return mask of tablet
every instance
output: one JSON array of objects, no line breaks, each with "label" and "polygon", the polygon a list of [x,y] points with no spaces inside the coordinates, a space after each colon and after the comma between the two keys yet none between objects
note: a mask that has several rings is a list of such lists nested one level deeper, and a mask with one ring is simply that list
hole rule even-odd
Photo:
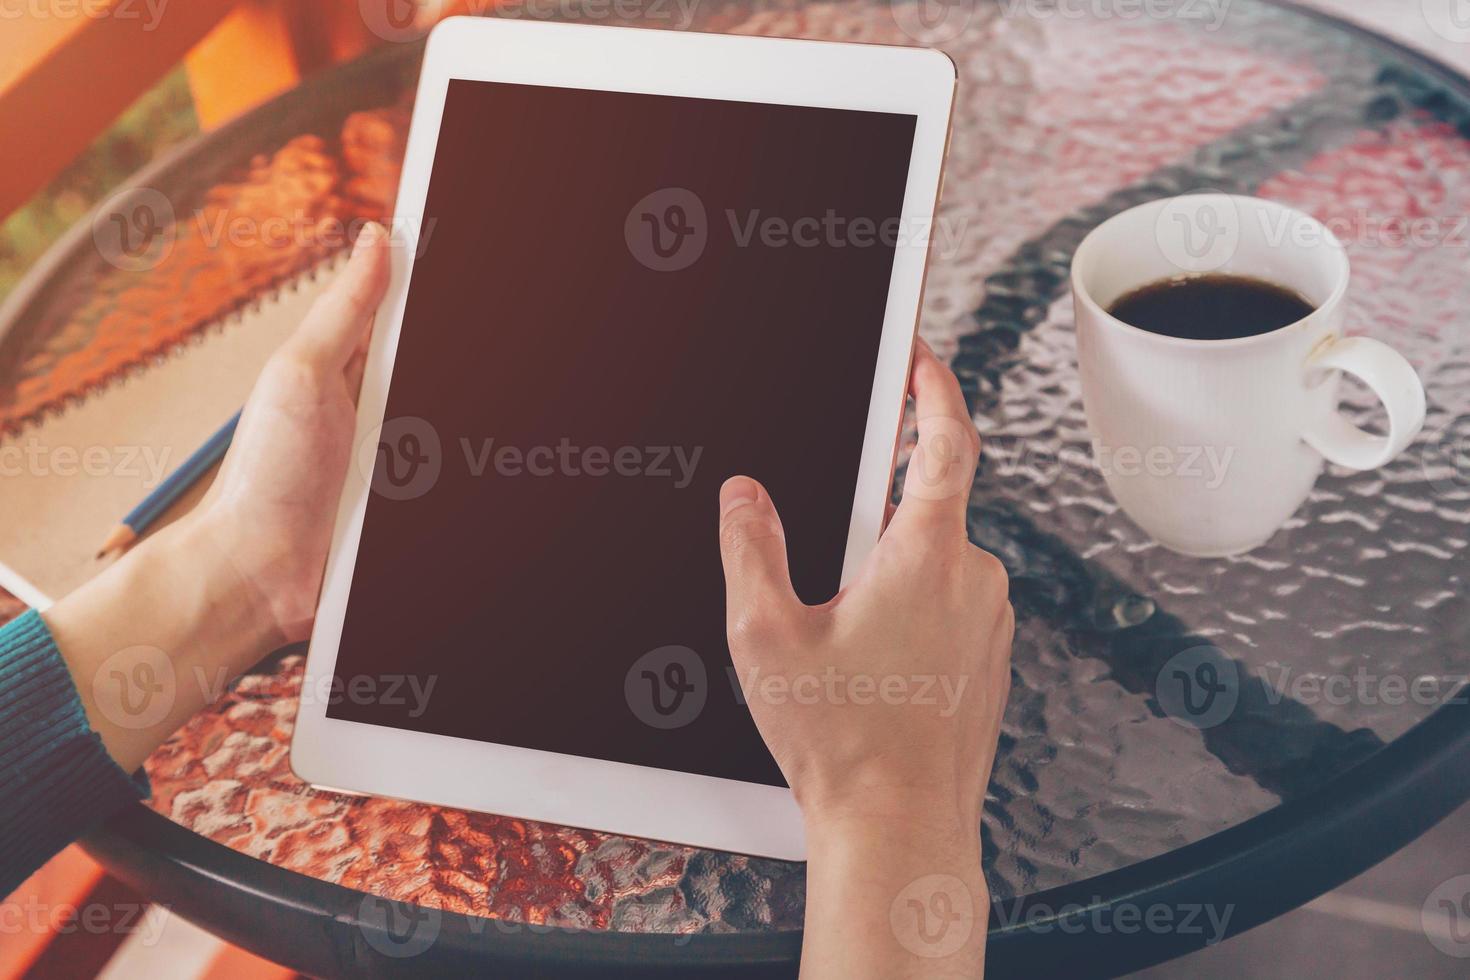
[{"label": "tablet", "polygon": [[428,40],[396,208],[393,281],[377,319],[360,400],[357,457],[344,490],[308,658],[292,752],[293,769],[312,784],[790,860],[805,853],[799,812],[741,697],[726,643],[717,490],[733,474],[762,480],[785,521],[793,583],[805,602],[830,600],[878,541],[889,490],[957,75],[946,55],[923,49],[460,18],[442,23]]}]

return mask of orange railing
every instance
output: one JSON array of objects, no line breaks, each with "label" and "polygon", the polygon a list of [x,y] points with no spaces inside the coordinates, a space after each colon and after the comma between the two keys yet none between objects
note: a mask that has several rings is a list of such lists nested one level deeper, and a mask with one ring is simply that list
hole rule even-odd
[{"label": "orange railing", "polygon": [[181,62],[185,62],[200,124],[209,129],[294,84],[310,72],[356,55],[385,39],[381,25],[431,21],[475,6],[477,0],[189,0],[175,3],[146,0],[42,0],[13,8],[0,25],[0,219],[8,215],[43,187],[115,120],[129,104]]}]

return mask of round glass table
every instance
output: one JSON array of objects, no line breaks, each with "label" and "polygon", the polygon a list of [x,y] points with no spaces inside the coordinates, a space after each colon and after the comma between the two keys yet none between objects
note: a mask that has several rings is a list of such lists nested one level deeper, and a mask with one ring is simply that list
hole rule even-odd
[{"label": "round glass table", "polygon": [[[1470,141],[1470,80],[1349,25],[1262,0],[1128,4],[1049,2],[708,2],[635,4],[641,26],[942,46],[961,75],[948,171],[927,285],[922,333],[958,373],[987,446],[970,505],[970,536],[1006,563],[1018,619],[1011,696],[980,834],[991,892],[990,975],[1114,975],[1184,954],[1292,909],[1381,860],[1470,797],[1470,617],[1465,558],[1470,527]],[[293,777],[286,757],[303,663],[299,650],[279,653],[193,721],[147,763],[154,798],[111,819],[87,846],[127,883],[239,945],[313,976],[507,969],[514,976],[789,975],[796,969],[803,907],[803,867],[495,816],[313,790]],[[1191,560],[1160,549],[1116,508],[1093,461],[1080,399],[1067,271],[1073,248],[1101,220],[1138,202],[1200,189],[1246,192],[1285,201],[1324,220],[1348,244],[1354,268],[1349,331],[1387,339],[1413,361],[1429,391],[1429,421],[1411,451],[1380,472],[1327,471],[1300,512],[1267,545],[1236,559]],[[88,226],[60,242],[0,311],[0,400],[42,388],[116,320],[173,312],[181,341],[330,254],[310,242],[230,255],[190,241],[189,217],[218,206],[355,218],[388,214],[422,43],[399,41],[315,79],[139,173],[133,185],[164,196],[182,231],[169,261],[147,270],[119,269],[100,260]],[[567,19],[616,24],[619,4],[553,5]],[[1378,411],[1370,394],[1350,386],[1343,411],[1370,428]]]}]

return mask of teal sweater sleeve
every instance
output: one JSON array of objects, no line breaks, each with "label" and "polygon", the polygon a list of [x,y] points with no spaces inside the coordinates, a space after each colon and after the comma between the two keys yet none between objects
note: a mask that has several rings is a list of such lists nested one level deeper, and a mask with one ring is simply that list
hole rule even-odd
[{"label": "teal sweater sleeve", "polygon": [[120,808],[149,794],[145,776],[131,777],[115,763],[88,722],[75,685],[44,621],[33,610],[0,629],[0,897],[8,895],[46,860]]}]

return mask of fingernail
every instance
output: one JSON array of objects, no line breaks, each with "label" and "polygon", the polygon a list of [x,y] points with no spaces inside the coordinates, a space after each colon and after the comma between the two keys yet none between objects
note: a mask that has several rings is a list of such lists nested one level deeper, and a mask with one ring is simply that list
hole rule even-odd
[{"label": "fingernail", "polygon": [[382,237],[384,229],[378,222],[368,222],[361,229],[354,244],[353,252],[354,256],[378,243]]},{"label": "fingernail", "polygon": [[726,481],[723,485],[720,492],[720,510],[722,516],[741,506],[753,503],[758,499],[759,492],[758,485],[751,479],[741,476],[737,476]]}]

